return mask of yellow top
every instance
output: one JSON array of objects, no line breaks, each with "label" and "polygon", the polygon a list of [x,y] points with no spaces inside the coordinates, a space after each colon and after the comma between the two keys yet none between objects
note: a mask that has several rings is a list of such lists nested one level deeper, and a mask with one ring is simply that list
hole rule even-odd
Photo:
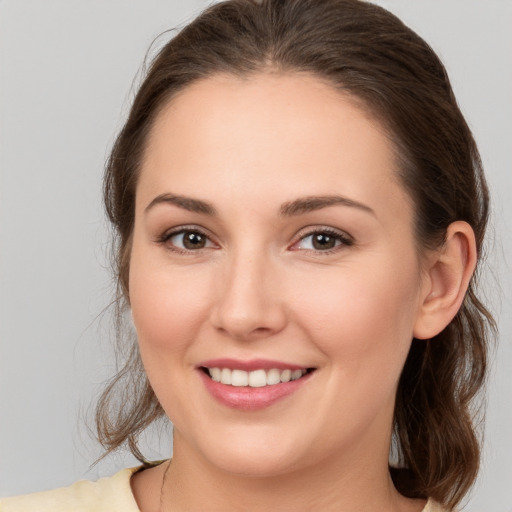
[{"label": "yellow top", "polygon": [[[102,478],[96,482],[81,480],[68,487],[9,498],[0,499],[0,512],[140,512],[132,492],[130,484],[130,477],[140,468],[128,468],[120,471],[111,477]],[[429,500],[422,512],[443,512],[443,508]]]}]

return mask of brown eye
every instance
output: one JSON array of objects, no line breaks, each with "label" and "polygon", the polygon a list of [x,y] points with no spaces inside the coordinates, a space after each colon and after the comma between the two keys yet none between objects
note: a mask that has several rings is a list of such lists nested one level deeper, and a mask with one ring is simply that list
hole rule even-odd
[{"label": "brown eye", "polygon": [[182,230],[184,231],[176,232],[167,238],[167,242],[178,249],[190,251],[198,250],[212,246],[212,243],[206,235],[198,231],[192,230]]},{"label": "brown eye", "polygon": [[206,244],[206,237],[205,237],[199,233],[195,232],[188,232],[183,235],[183,244],[185,248],[190,249],[198,249],[203,248]]},{"label": "brown eye", "polygon": [[318,250],[322,250],[331,249],[335,247],[337,242],[336,238],[328,234],[324,233],[319,233],[312,235],[312,245],[314,249]]},{"label": "brown eye", "polygon": [[310,233],[302,237],[293,247],[294,250],[306,250],[320,252],[326,252],[343,248],[345,246],[350,246],[354,244],[353,239],[341,232],[329,230],[319,230]]}]

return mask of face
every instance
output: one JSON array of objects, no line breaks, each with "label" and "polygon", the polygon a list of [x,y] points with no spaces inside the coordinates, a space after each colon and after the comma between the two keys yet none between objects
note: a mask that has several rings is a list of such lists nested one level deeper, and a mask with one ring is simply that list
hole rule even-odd
[{"label": "face", "polygon": [[172,99],[159,115],[151,133],[136,193],[136,213],[129,277],[129,295],[143,362],[154,391],[175,428],[175,453],[188,453],[229,472],[273,476],[313,465],[330,463],[363,464],[379,459],[386,468],[396,386],[410,345],[424,291],[421,268],[413,235],[413,212],[408,196],[396,178],[397,170],[392,147],[378,123],[356,106],[355,102],[313,76],[261,74],[246,80],[220,75],[194,84]]}]

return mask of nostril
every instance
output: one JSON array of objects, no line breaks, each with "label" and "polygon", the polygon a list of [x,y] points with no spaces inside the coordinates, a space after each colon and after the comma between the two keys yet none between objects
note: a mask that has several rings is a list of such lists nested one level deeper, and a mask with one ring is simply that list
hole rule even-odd
[{"label": "nostril", "polygon": [[271,330],[270,328],[262,327],[258,327],[253,330],[253,333],[260,334],[267,334],[272,331]]}]

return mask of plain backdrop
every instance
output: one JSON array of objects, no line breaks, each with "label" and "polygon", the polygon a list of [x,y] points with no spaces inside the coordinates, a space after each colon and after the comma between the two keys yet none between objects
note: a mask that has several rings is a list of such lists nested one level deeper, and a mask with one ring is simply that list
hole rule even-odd
[{"label": "plain backdrop", "polygon": [[[152,40],[165,30],[187,23],[208,2],[201,0],[0,0],[0,457],[0,495],[9,495],[67,485],[76,480],[107,475],[135,461],[124,453],[89,467],[101,452],[89,435],[89,406],[114,368],[108,313],[101,313],[111,300],[112,285],[108,267],[108,232],[101,204],[101,181],[105,158],[128,109],[139,69]],[[501,334],[490,381],[484,458],[481,475],[465,509],[469,512],[512,512],[512,282],[508,256],[511,252],[512,194],[512,58],[512,2],[508,0],[379,0],[426,39],[446,63],[458,100],[479,144],[493,195],[493,225],[491,229],[487,294],[498,320]],[[169,438],[155,434],[148,439],[148,457],[161,458],[170,454]]]}]

